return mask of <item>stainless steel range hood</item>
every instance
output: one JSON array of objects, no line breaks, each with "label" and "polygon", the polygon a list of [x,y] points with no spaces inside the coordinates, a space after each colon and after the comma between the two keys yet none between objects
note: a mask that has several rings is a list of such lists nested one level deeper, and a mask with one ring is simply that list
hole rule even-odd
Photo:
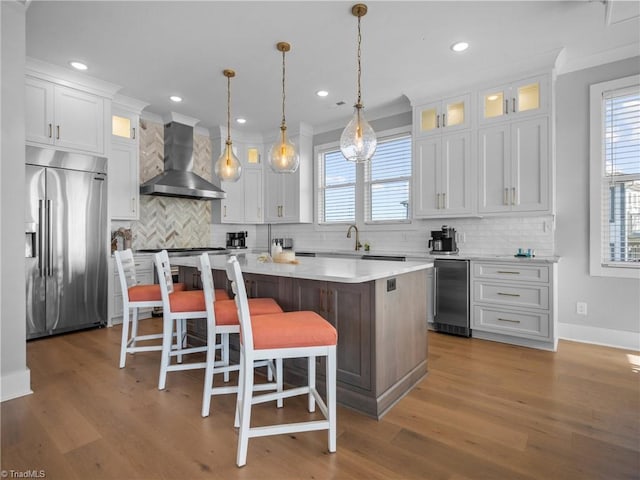
[{"label": "stainless steel range hood", "polygon": [[226,198],[226,193],[216,186],[193,172],[194,159],[193,154],[193,127],[173,121],[165,124],[164,131],[164,172],[141,185],[140,194],[188,198],[202,200],[209,200]]}]

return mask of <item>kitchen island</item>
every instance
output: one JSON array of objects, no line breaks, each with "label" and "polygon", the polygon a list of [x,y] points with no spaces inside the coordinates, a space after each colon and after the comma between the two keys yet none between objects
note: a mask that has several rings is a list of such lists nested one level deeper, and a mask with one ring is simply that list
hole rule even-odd
[{"label": "kitchen island", "polygon": [[[285,311],[312,310],[324,317],[335,326],[338,332],[338,403],[378,419],[423,378],[427,371],[427,271],[433,266],[433,262],[397,262],[340,258],[299,258],[296,264],[270,263],[259,262],[257,254],[243,254],[238,256],[249,297],[273,297]],[[173,264],[180,267],[180,279],[191,288],[199,288],[198,257],[177,257],[171,259]],[[227,255],[210,255],[216,288],[229,287],[225,271]],[[306,375],[305,361],[292,360],[285,363],[285,381],[297,385]],[[322,388],[324,383],[323,366],[317,369],[317,384]]]}]

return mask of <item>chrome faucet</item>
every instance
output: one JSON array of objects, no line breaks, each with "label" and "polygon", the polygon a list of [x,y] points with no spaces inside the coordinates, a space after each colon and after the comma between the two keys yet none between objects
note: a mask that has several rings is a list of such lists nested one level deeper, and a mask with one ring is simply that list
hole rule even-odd
[{"label": "chrome faucet", "polygon": [[358,229],[356,225],[350,225],[348,229],[347,236],[347,238],[351,238],[351,232],[353,228],[355,231],[355,251],[358,251],[362,246],[359,240],[359,234]]}]

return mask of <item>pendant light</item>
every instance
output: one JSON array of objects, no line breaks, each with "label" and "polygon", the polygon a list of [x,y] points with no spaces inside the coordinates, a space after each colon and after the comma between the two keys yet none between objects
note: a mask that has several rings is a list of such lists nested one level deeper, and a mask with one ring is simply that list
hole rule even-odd
[{"label": "pendant light", "polygon": [[340,140],[340,149],[343,155],[347,160],[358,163],[366,162],[374,155],[377,145],[377,141],[375,133],[370,125],[364,117],[364,107],[361,101],[361,17],[367,13],[367,6],[364,4],[357,4],[352,7],[352,14],[358,18],[357,73],[357,99],[354,108],[354,115],[342,133]]},{"label": "pendant light", "polygon": [[269,151],[269,163],[272,170],[277,173],[294,173],[297,169],[299,165],[299,156],[293,144],[287,140],[286,133],[285,106],[285,53],[290,51],[291,47],[289,43],[283,42],[279,42],[276,46],[277,50],[282,52],[282,120],[280,128],[280,141],[276,141]]},{"label": "pendant light", "polygon": [[214,167],[214,171],[217,177],[226,182],[234,182],[238,181],[241,175],[242,168],[239,160],[233,152],[230,130],[230,104],[231,100],[230,89],[230,79],[235,76],[235,71],[228,69],[224,69],[223,74],[227,79],[227,137],[225,149],[216,162]]}]

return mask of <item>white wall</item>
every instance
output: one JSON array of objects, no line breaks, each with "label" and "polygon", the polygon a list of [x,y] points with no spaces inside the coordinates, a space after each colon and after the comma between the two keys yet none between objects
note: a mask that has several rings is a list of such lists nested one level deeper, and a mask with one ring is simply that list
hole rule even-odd
[{"label": "white wall", "polygon": [[[610,344],[640,349],[640,280],[589,276],[589,85],[640,73],[640,56],[629,59],[558,76],[556,84],[556,109],[557,115],[556,134],[557,216],[556,251],[562,258],[559,268],[559,315],[561,337],[597,343]],[[588,302],[588,316],[577,316],[576,312],[576,301]]]},{"label": "white wall", "polygon": [[25,261],[20,253],[24,252],[25,144],[24,94],[25,36],[25,6],[15,1],[1,1],[0,6],[0,81],[1,85],[0,108],[1,139],[0,178],[0,351],[0,399],[3,401],[30,393],[30,372],[26,365],[25,278]]}]

